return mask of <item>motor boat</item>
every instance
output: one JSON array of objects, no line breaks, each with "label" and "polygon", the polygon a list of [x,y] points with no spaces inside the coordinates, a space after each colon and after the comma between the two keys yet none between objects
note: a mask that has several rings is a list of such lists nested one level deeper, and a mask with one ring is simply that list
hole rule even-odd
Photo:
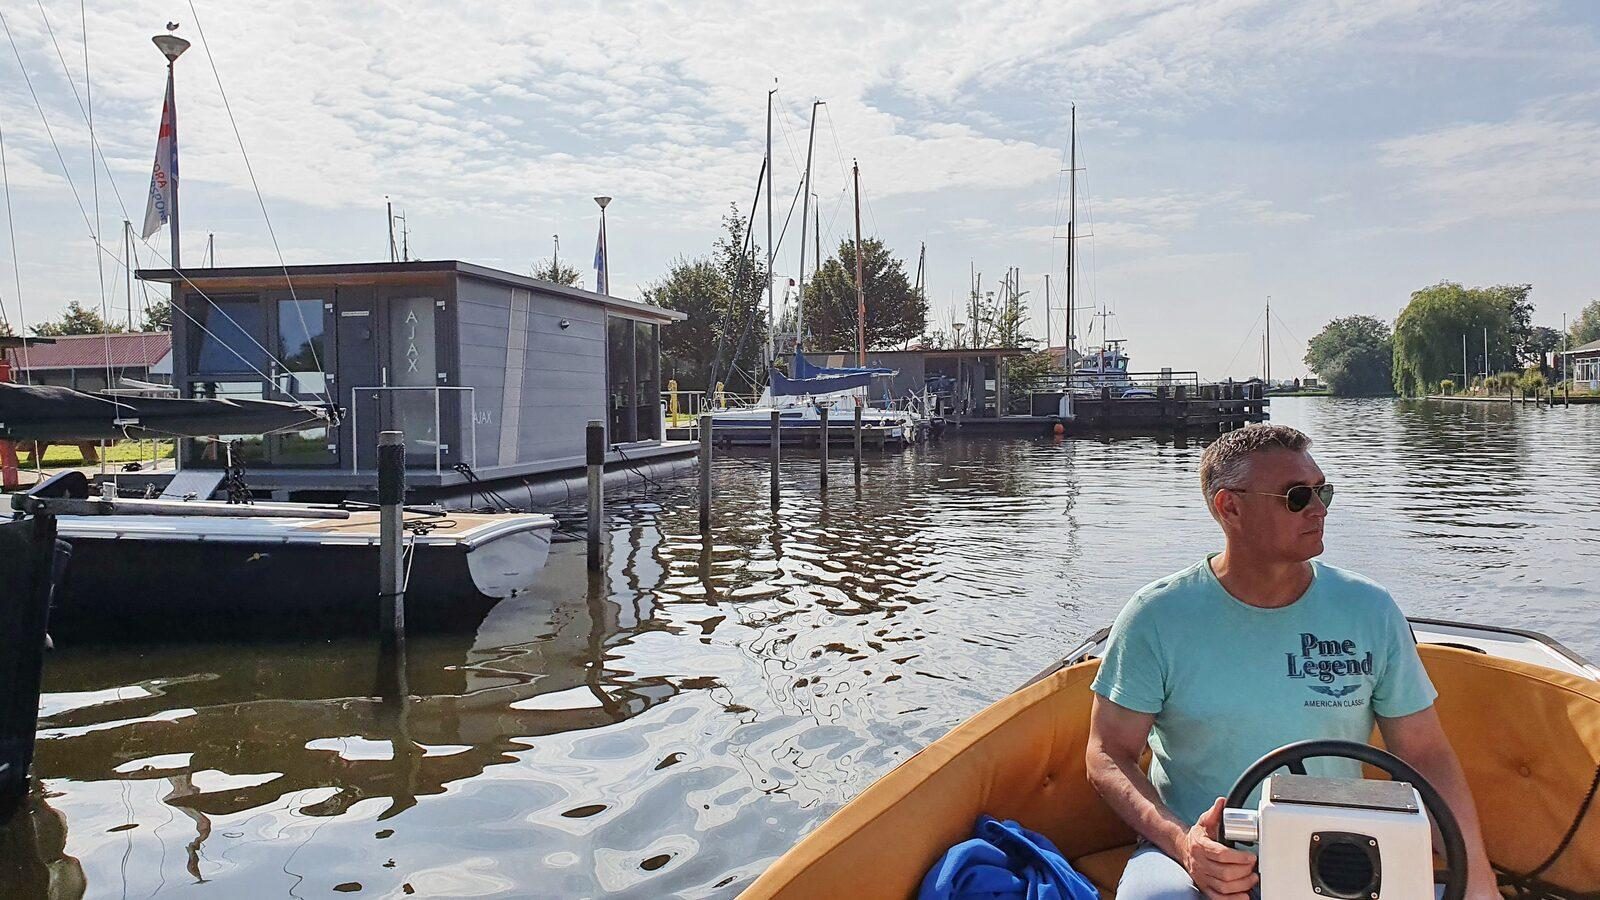
[{"label": "motor boat", "polygon": [[[857,896],[867,884],[873,897],[915,897],[924,876],[947,849],[969,838],[980,814],[1013,821],[1048,838],[1109,899],[1136,842],[1133,832],[1100,800],[1086,777],[1084,760],[1094,679],[1110,630],[1102,630],[1022,687],[959,726],[878,780],[777,860],[741,895],[747,898]],[[1473,790],[1489,855],[1504,888],[1517,898],[1594,898],[1600,890],[1600,747],[1600,669],[1548,637],[1524,630],[1412,618],[1420,655],[1438,692],[1436,707]],[[1464,862],[1446,863],[1446,898],[1464,889]],[[1261,834],[1262,878],[1268,878],[1267,835]],[[1412,900],[1412,893],[1371,891],[1371,895]],[[1304,896],[1369,896],[1321,890]],[[1297,856],[1303,869],[1308,854],[1303,843]],[[1251,770],[1279,762],[1272,754]]]},{"label": "motor boat", "polygon": [[[378,613],[380,511],[370,504],[230,503],[196,500],[91,497],[86,477],[68,471],[11,500],[19,514],[56,516],[57,537],[71,545],[71,564],[49,617],[53,639],[216,633],[320,635],[375,627]],[[436,507],[408,506],[403,512],[407,629],[424,631],[473,630],[493,603],[531,587],[543,569],[557,521],[540,513],[459,513]]]}]

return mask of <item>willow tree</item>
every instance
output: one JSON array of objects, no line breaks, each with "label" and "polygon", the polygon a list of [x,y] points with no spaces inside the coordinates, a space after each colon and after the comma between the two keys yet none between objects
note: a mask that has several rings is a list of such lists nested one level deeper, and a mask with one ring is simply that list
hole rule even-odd
[{"label": "willow tree", "polygon": [[1402,395],[1417,395],[1436,390],[1440,381],[1462,371],[1463,361],[1469,373],[1520,368],[1519,358],[1526,340],[1524,331],[1531,306],[1527,299],[1531,285],[1507,285],[1467,288],[1458,283],[1444,281],[1412,293],[1410,301],[1396,321],[1394,331],[1393,374],[1395,390]]}]

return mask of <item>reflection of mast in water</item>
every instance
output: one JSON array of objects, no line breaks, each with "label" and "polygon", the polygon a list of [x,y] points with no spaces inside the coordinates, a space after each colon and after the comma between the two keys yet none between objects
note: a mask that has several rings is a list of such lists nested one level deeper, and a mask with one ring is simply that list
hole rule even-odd
[{"label": "reflection of mast in water", "polygon": [[200,868],[200,848],[212,833],[212,822],[206,814],[183,803],[172,802],[199,794],[199,790],[193,785],[192,772],[186,772],[166,778],[172,790],[161,799],[163,803],[176,809],[195,823],[195,837],[186,846],[186,869],[198,884],[207,882]]}]

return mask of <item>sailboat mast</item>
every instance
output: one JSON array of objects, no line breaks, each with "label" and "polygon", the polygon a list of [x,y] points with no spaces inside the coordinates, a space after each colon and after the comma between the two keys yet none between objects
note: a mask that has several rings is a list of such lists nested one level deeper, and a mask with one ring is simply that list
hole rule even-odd
[{"label": "sailboat mast", "polygon": [[141,329],[136,329],[133,321],[132,274],[133,269],[132,256],[132,236],[131,221],[124,219],[124,261],[126,284],[127,316],[127,328],[130,333]]},{"label": "sailboat mast", "polygon": [[852,159],[852,169],[854,188],[855,251],[855,275],[857,299],[857,336],[858,366],[864,367],[866,363],[865,346],[865,309],[859,187],[859,167],[857,161]]},{"label": "sailboat mast", "polygon": [[1264,383],[1271,384],[1270,339],[1271,311],[1270,310],[1270,295],[1266,298],[1265,314],[1264,347]]},{"label": "sailboat mast", "polygon": [[806,230],[809,220],[809,210],[811,194],[811,180],[817,107],[821,105],[823,101],[818,100],[813,103],[810,120],[807,155],[804,176],[804,194],[802,212],[801,252],[796,300],[797,308],[795,346],[796,353],[800,351],[804,332],[804,289],[806,254]]},{"label": "sailboat mast", "polygon": [[766,230],[767,262],[766,271],[769,320],[769,336],[768,359],[769,366],[776,358],[776,333],[778,326],[774,297],[773,274],[773,261],[774,251],[772,234],[773,224],[772,186],[774,179],[774,173],[772,151],[772,115],[773,97],[776,91],[775,86],[767,94],[766,125],[766,158],[765,167],[767,175],[766,194]]},{"label": "sailboat mast", "polygon": [[1069,362],[1073,351],[1075,324],[1075,290],[1074,281],[1076,206],[1076,142],[1075,103],[1071,108],[1071,121],[1069,163],[1069,214],[1067,246],[1066,281],[1066,320],[1067,324],[1066,345],[1067,350],[1066,357]]}]

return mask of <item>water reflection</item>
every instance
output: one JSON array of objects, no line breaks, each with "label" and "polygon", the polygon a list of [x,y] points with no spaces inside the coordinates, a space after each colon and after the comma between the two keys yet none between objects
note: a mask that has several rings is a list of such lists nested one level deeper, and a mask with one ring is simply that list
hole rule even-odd
[{"label": "water reflection", "polygon": [[[0,896],[139,894],[186,895],[200,882],[231,897],[325,896],[335,892],[461,896],[726,896],[740,889],[802,834],[880,775],[1108,622],[1132,590],[1213,548],[1218,538],[1195,485],[1200,441],[951,438],[902,453],[869,452],[859,495],[848,456],[834,456],[829,498],[820,497],[816,455],[786,454],[781,508],[770,510],[762,455],[719,455],[714,536],[700,538],[692,479],[634,484],[635,500],[612,519],[605,571],[588,575],[581,544],[557,545],[540,586],[495,608],[472,637],[413,637],[402,671],[381,666],[375,641],[67,649],[49,660],[31,823],[5,830]],[[1274,417],[1307,429],[1341,498],[1328,522],[1329,561],[1356,567],[1390,586],[1408,611],[1546,629],[1584,653],[1600,656],[1600,632],[1580,580],[1600,564],[1600,498],[1570,487],[1596,473],[1580,429],[1600,429],[1600,410],[1450,409],[1376,401],[1275,402]],[[386,701],[378,674],[408,683],[408,702]]]}]

